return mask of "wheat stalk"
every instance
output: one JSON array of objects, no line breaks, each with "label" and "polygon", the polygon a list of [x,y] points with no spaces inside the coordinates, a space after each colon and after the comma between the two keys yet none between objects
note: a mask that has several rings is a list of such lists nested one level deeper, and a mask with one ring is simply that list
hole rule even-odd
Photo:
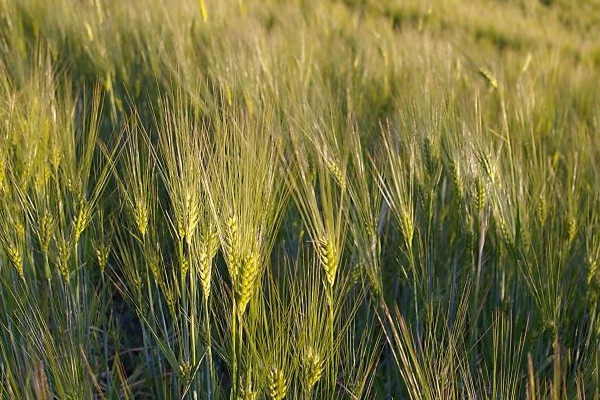
[{"label": "wheat stalk", "polygon": [[238,391],[237,400],[256,400],[258,397],[258,392],[253,388],[252,372],[250,368],[245,375],[246,376],[241,377],[239,384],[240,386]]}]

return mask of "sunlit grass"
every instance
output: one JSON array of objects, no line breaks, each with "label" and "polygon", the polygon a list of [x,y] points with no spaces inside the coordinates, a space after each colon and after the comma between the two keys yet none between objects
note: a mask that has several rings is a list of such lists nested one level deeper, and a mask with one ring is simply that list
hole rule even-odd
[{"label": "sunlit grass", "polygon": [[0,399],[383,399],[594,399],[600,396],[599,344],[600,242],[598,47],[587,38],[597,33],[598,2],[515,0],[466,2],[175,0],[124,2],[101,0],[0,0]]}]

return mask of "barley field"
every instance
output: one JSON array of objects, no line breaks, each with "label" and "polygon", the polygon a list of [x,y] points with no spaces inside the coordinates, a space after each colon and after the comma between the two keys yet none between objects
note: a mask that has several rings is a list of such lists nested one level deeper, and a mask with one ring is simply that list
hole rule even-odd
[{"label": "barley field", "polygon": [[286,399],[537,400],[600,399],[600,0],[0,0],[0,400],[171,399],[281,400]]}]

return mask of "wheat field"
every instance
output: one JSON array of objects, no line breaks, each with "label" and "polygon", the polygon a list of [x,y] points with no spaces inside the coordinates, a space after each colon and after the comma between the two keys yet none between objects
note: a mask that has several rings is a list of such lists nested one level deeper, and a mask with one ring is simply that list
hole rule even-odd
[{"label": "wheat field", "polygon": [[0,400],[167,399],[389,399],[434,400],[471,399],[600,399],[600,1],[589,0],[0,0]]}]

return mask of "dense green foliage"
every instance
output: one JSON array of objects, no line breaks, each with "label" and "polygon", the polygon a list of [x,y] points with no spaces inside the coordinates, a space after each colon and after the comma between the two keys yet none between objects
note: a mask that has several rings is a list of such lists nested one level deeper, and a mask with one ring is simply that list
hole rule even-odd
[{"label": "dense green foliage", "polygon": [[351,0],[128,0],[0,0],[0,399],[435,399],[600,399],[600,189],[600,43],[600,3],[596,0],[441,0],[437,1]]}]

